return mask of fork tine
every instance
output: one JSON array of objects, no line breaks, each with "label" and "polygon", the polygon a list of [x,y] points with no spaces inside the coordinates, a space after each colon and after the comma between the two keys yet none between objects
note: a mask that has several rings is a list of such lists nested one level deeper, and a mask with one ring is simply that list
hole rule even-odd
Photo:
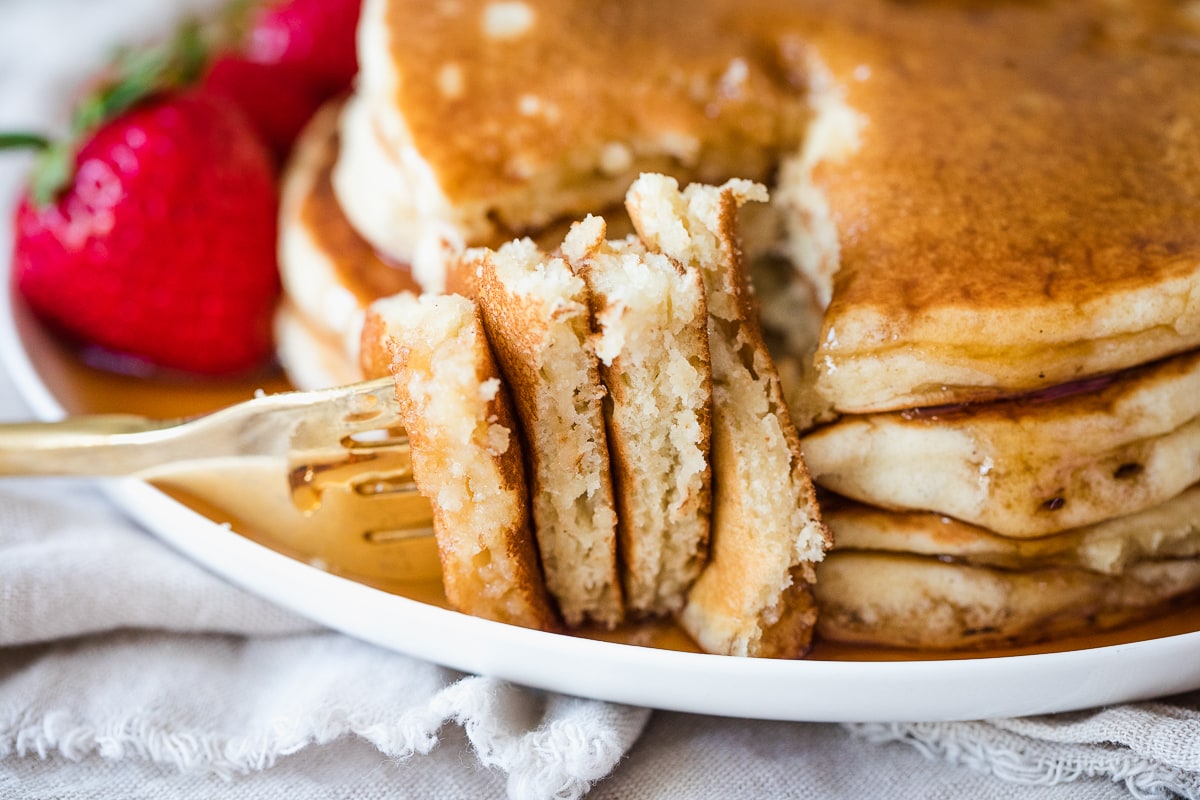
[{"label": "fork tine", "polygon": [[418,492],[365,496],[344,485],[326,486],[319,507],[306,512],[295,506],[287,483],[281,479],[280,460],[274,459],[265,463],[245,462],[238,468],[216,470],[206,469],[160,476],[153,483],[218,524],[226,524],[240,535],[329,572],[363,580],[383,588],[418,581],[435,591],[440,584],[440,570],[429,502]]},{"label": "fork tine", "polygon": [[[293,393],[275,398],[279,405],[302,412],[290,435],[287,457],[288,495],[301,518],[271,528],[286,527],[285,539],[300,555],[334,572],[391,580],[404,576],[430,578],[427,553],[415,558],[408,542],[433,537],[431,505],[416,490],[407,434],[400,425],[393,380],[385,378],[316,392]],[[277,510],[280,524],[289,515]]]},{"label": "fork tine", "polygon": [[301,510],[312,511],[319,507],[322,494],[330,486],[347,485],[364,497],[393,493],[415,493],[407,436],[399,424],[393,384],[389,378],[335,389],[300,421],[292,435],[288,456],[288,478],[293,500]]}]

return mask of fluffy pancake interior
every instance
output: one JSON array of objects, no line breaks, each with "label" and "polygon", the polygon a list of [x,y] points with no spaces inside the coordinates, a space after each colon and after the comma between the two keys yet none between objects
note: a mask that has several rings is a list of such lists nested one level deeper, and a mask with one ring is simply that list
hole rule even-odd
[{"label": "fluffy pancake interior", "polygon": [[391,353],[402,420],[411,441],[414,476],[421,492],[432,501],[446,596],[457,609],[483,617],[535,628],[553,627],[554,621],[540,575],[530,527],[521,452],[508,404],[473,303],[461,297],[403,294],[373,303],[364,335],[373,341],[364,351],[378,351],[374,345],[383,342],[383,351]]},{"label": "fluffy pancake interior", "polygon": [[604,220],[590,216],[571,230],[562,248],[572,267],[585,278],[591,295],[597,352],[608,397],[609,438],[617,496],[619,527],[627,605],[633,613],[657,615],[678,611],[707,554],[710,504],[709,450],[711,386],[703,289],[697,272],[684,270],[663,255],[647,252],[636,239],[606,243]]},{"label": "fluffy pancake interior", "polygon": [[528,439],[534,485],[533,510],[547,583],[569,625],[576,625],[587,619],[611,627],[621,620],[623,611],[616,561],[616,518],[601,401],[603,395],[591,342],[586,286],[561,258],[548,258],[530,239],[513,241],[496,250],[469,250],[463,261],[479,265],[479,301],[488,334],[507,379],[513,386],[523,428]]},{"label": "fluffy pancake interior", "polygon": [[710,651],[744,655],[796,656],[808,646],[813,612],[807,588],[813,579],[812,565],[823,557],[830,536],[823,524],[775,370],[758,330],[736,241],[736,209],[743,201],[766,199],[763,187],[740,180],[716,188],[694,184],[681,193],[674,179],[645,174],[631,187],[627,201],[636,229],[651,250],[659,251],[701,273],[706,290],[713,377],[713,427],[714,511],[711,559],[692,589],[680,620],[689,633]]}]

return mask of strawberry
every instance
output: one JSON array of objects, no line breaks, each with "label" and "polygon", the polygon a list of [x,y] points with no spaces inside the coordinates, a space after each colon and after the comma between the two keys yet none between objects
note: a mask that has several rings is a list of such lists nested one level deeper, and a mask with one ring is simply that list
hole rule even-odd
[{"label": "strawberry", "polygon": [[288,66],[259,63],[231,53],[223,53],[214,57],[201,83],[205,91],[225,98],[241,108],[272,151],[277,161],[282,164],[299,133],[326,98],[312,86],[305,76]]},{"label": "strawberry", "polygon": [[176,71],[174,59],[137,61],[77,110],[73,140],[46,145],[30,188],[15,212],[14,280],[33,312],[56,328],[81,341],[161,367],[211,375],[241,372],[261,367],[272,354],[271,319],[280,288],[275,256],[277,193],[271,157],[240,109],[213,95],[190,87],[176,72],[196,73],[196,65]]},{"label": "strawberry", "polygon": [[314,88],[327,98],[348,88],[357,71],[356,34],[362,0],[274,0],[254,7],[251,11],[243,50],[248,59],[261,63],[287,66],[306,76]]},{"label": "strawberry", "polygon": [[241,107],[271,147],[280,164],[284,161],[299,131],[325,101],[347,90],[357,70],[355,38],[361,0],[238,0],[228,7],[217,28],[219,47],[201,81],[207,90],[226,98]]}]

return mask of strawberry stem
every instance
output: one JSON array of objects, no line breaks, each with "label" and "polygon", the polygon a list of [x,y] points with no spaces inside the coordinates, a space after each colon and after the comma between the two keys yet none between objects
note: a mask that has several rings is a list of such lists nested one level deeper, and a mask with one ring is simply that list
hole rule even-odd
[{"label": "strawberry stem", "polygon": [[25,149],[44,150],[51,146],[51,140],[47,137],[40,134],[25,132],[0,132],[0,150],[13,149]]},{"label": "strawberry stem", "polygon": [[86,135],[106,122],[119,116],[146,98],[163,91],[193,84],[201,73],[208,55],[208,47],[203,37],[200,25],[194,21],[187,21],[180,27],[171,41],[159,45],[141,49],[126,49],[118,52],[113,68],[111,79],[77,108],[72,121],[72,131],[78,135]]},{"label": "strawberry stem", "polygon": [[30,192],[35,204],[44,205],[52,201],[59,190],[69,182],[72,168],[69,146],[63,142],[55,141],[43,135],[27,132],[0,132],[0,151],[11,149],[28,149],[37,151],[38,157],[31,178]]},{"label": "strawberry stem", "polygon": [[58,195],[72,180],[75,166],[75,149],[73,141],[52,141],[42,151],[31,175],[30,193],[35,205],[44,206],[53,202]]},{"label": "strawberry stem", "polygon": [[246,39],[253,21],[251,16],[264,4],[259,0],[228,0],[217,15],[214,27],[214,44],[222,48],[237,50]]}]

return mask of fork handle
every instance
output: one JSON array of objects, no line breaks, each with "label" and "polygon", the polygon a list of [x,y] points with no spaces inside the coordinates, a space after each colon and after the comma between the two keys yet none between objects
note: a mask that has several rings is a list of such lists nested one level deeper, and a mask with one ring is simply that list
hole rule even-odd
[{"label": "fork handle", "polygon": [[170,439],[162,434],[175,424],[134,415],[113,414],[75,417],[56,422],[33,422],[0,424],[0,475],[64,475],[119,476],[130,475],[164,463],[173,455],[166,446]]}]

